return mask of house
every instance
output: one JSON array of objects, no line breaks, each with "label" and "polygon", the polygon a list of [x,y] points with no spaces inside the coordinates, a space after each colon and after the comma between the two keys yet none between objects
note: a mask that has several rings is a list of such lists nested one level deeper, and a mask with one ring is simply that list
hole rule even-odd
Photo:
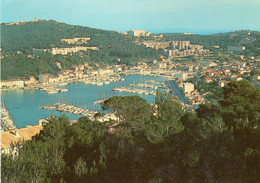
[{"label": "house", "polygon": [[206,83],[210,83],[213,82],[212,78],[205,78]]},{"label": "house", "polygon": [[61,63],[59,62],[54,62],[54,66],[55,65],[60,69],[62,69]]},{"label": "house", "polygon": [[67,74],[72,73],[74,72],[71,70],[65,70],[64,69],[63,74]]},{"label": "house", "polygon": [[76,73],[79,69],[79,67],[75,66],[73,66],[73,69]]},{"label": "house", "polygon": [[232,81],[220,80],[219,83],[219,87],[223,87],[227,85],[227,84],[231,82]]},{"label": "house", "polygon": [[26,86],[33,85],[36,83],[36,80],[34,76],[29,76],[27,80],[24,81],[24,83]]},{"label": "house", "polygon": [[79,73],[78,71],[76,77],[79,78],[83,78],[83,71],[79,71]]},{"label": "house", "polygon": [[40,132],[43,128],[43,126],[41,125],[38,125],[34,126],[30,126],[25,128],[17,129],[10,129],[9,131],[1,133],[1,153],[6,154],[8,154],[17,155],[17,149],[16,145],[20,142],[31,140],[32,140],[32,137],[40,133]]},{"label": "house", "polygon": [[40,74],[39,76],[39,80],[40,84],[48,84],[49,82],[49,74]]},{"label": "house", "polygon": [[58,83],[60,80],[60,78],[58,77],[49,77],[49,83],[52,84]]},{"label": "house", "polygon": [[110,75],[114,73],[114,70],[113,69],[105,68],[99,68],[98,70],[98,74],[101,75]]},{"label": "house", "polygon": [[190,83],[184,83],[183,86],[184,94],[187,93],[192,93],[190,92],[194,91],[194,84]]},{"label": "house", "polygon": [[118,66],[115,66],[114,68],[114,72],[117,73],[122,71],[122,67]]},{"label": "house", "polygon": [[252,80],[260,80],[260,74],[255,74],[257,75],[253,75]]},{"label": "house", "polygon": [[2,80],[1,83],[1,88],[7,88],[11,87],[15,88],[13,87],[23,88],[24,86],[24,81],[19,79],[14,79],[10,80]]},{"label": "house", "polygon": [[85,66],[82,64],[81,63],[78,67],[79,70],[82,71],[84,70]]}]

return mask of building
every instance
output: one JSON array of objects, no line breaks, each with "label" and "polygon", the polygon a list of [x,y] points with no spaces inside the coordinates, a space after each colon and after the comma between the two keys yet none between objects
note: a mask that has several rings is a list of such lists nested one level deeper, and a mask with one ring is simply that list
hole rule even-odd
[{"label": "building", "polygon": [[166,69],[167,67],[167,62],[163,61],[159,62],[157,62],[158,67],[161,69]]},{"label": "building", "polygon": [[24,81],[24,83],[26,86],[33,85],[37,82],[34,76],[29,76],[27,80]]},{"label": "building", "polygon": [[105,68],[99,68],[98,71],[98,75],[110,75],[114,73],[114,70],[113,69]]},{"label": "building", "polygon": [[184,83],[183,86],[184,93],[192,93],[190,92],[194,91],[194,84],[190,83]]},{"label": "building", "polygon": [[40,84],[48,84],[49,82],[49,74],[40,74],[39,76],[39,80]]},{"label": "building", "polygon": [[88,41],[91,39],[87,37],[79,37],[79,38],[65,39],[61,39],[61,42],[64,42],[70,44],[87,44],[87,40]]},{"label": "building", "polygon": [[227,85],[227,84],[231,82],[232,81],[220,80],[218,84],[220,86],[218,87],[223,87]]},{"label": "building", "polygon": [[31,140],[32,140],[32,137],[40,133],[40,132],[43,128],[43,126],[42,125],[39,125],[35,126],[30,126],[25,128],[17,129],[12,129],[6,132],[1,132],[1,153],[6,154],[8,154],[17,155],[17,149],[16,145],[20,142]]},{"label": "building", "polygon": [[24,81],[19,79],[14,79],[10,80],[2,80],[1,83],[1,88],[23,88],[24,86]]},{"label": "building", "polygon": [[228,46],[228,51],[241,52],[245,50],[246,48],[243,46]]},{"label": "building", "polygon": [[97,47],[88,47],[76,46],[78,47],[68,48],[52,48],[51,53],[54,55],[60,54],[63,55],[67,55],[69,53],[75,53],[79,51],[95,50],[99,50],[98,49]]},{"label": "building", "polygon": [[59,62],[54,62],[55,65],[60,69],[62,69],[61,63]]},{"label": "building", "polygon": [[211,62],[200,62],[200,66],[201,65],[209,67],[216,67],[217,65],[217,63]]},{"label": "building", "polygon": [[141,37],[142,36],[147,36],[147,37],[151,35],[151,32],[146,32],[146,30],[130,30],[129,32],[128,30],[128,35],[131,36]]},{"label": "building", "polygon": [[205,81],[207,84],[213,82],[212,78],[205,78]]},{"label": "building", "polygon": [[52,84],[58,83],[60,80],[60,78],[58,77],[49,77],[49,83]]},{"label": "building", "polygon": [[164,42],[150,41],[144,41],[141,43],[147,47],[153,48],[157,50],[160,49],[164,49],[168,48],[171,42]]}]

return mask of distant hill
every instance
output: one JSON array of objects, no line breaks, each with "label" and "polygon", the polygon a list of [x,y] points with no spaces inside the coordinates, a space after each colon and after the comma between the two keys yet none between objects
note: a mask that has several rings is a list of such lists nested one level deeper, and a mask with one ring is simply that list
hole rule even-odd
[{"label": "distant hill", "polygon": [[[87,27],[72,25],[61,23],[51,20],[48,21],[44,20],[36,21],[18,23],[4,24],[6,23],[1,24],[1,33],[2,55],[5,57],[1,60],[2,74],[1,72],[2,79],[12,79],[32,75],[36,77],[41,73],[48,73],[57,74],[59,71],[53,63],[57,61],[61,63],[64,69],[86,62],[92,63],[109,64],[118,64],[117,59],[118,58],[122,59],[120,63],[131,64],[140,61],[150,61],[157,58],[163,54],[163,50],[157,50],[140,45],[134,44],[136,37],[129,37],[114,31],[109,31]],[[66,43],[62,43],[60,39],[67,38],[74,38],[77,37],[90,37],[91,39],[87,44],[87,46],[95,46],[99,47],[99,51],[88,51],[79,53],[75,53],[71,55],[59,55],[43,54],[35,56],[32,58],[25,56],[32,53],[33,48],[40,49],[49,49],[53,47],[71,47],[76,45],[70,45]],[[18,54],[18,50],[22,52],[23,54]]]},{"label": "distant hill", "polygon": [[209,49],[213,49],[215,45],[216,46],[220,46],[220,48],[225,49],[227,49],[227,46],[234,45],[239,45],[246,46],[247,50],[251,53],[255,55],[260,55],[260,52],[258,48],[260,47],[260,32],[255,31],[243,30],[239,30],[241,31],[236,31],[232,32],[215,34],[207,35],[201,35],[197,34],[193,35],[186,35],[179,33],[165,33],[163,34],[167,41],[168,40],[178,40],[189,41],[193,44],[198,44],[202,45],[206,48]]},{"label": "distant hill", "polygon": [[33,48],[41,49],[45,49],[55,47],[69,47],[69,45],[60,41],[64,38],[85,37],[90,37],[91,39],[88,44],[91,46],[97,46],[104,49],[101,53],[111,56],[127,58],[150,58],[158,56],[158,52],[152,49],[148,49],[143,46],[139,46],[134,44],[134,37],[128,37],[124,35],[118,33],[114,31],[109,31],[87,27],[75,25],[71,25],[54,21],[54,20],[41,20],[37,22],[35,21],[21,23],[18,25],[1,24],[2,44],[2,50],[3,54],[10,53],[14,53],[18,51],[21,51],[25,53],[31,53]]}]

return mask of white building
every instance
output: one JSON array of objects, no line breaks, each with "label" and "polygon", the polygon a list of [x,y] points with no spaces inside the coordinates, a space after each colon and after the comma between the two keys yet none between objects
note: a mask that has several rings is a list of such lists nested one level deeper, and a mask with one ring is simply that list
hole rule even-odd
[{"label": "white building", "polygon": [[194,91],[194,84],[190,83],[184,83],[183,86],[184,93],[192,93],[190,92]]}]

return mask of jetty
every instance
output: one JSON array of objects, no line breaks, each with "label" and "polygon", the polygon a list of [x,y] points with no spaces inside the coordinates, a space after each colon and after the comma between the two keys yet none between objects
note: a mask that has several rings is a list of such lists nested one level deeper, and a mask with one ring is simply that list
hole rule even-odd
[{"label": "jetty", "polygon": [[95,111],[93,111],[91,110],[85,109],[71,105],[69,105],[61,103],[56,103],[52,105],[45,105],[38,107],[41,109],[55,110],[59,112],[67,112],[73,114],[78,114],[90,117],[92,117],[99,112]]},{"label": "jetty", "polygon": [[156,92],[155,91],[151,91],[140,89],[136,89],[121,87],[123,88],[113,88],[112,91],[124,92],[135,93],[149,95],[156,95]]},{"label": "jetty", "polygon": [[161,85],[161,86],[156,85],[152,85],[139,83],[137,84],[131,84],[128,86],[134,87],[149,88],[157,89],[160,88],[166,88],[166,87]]},{"label": "jetty", "polygon": [[4,131],[9,131],[9,129],[15,129],[17,128],[14,123],[14,119],[13,118],[8,110],[8,108],[7,110],[3,101],[2,102],[0,111],[1,115],[1,132]]}]

